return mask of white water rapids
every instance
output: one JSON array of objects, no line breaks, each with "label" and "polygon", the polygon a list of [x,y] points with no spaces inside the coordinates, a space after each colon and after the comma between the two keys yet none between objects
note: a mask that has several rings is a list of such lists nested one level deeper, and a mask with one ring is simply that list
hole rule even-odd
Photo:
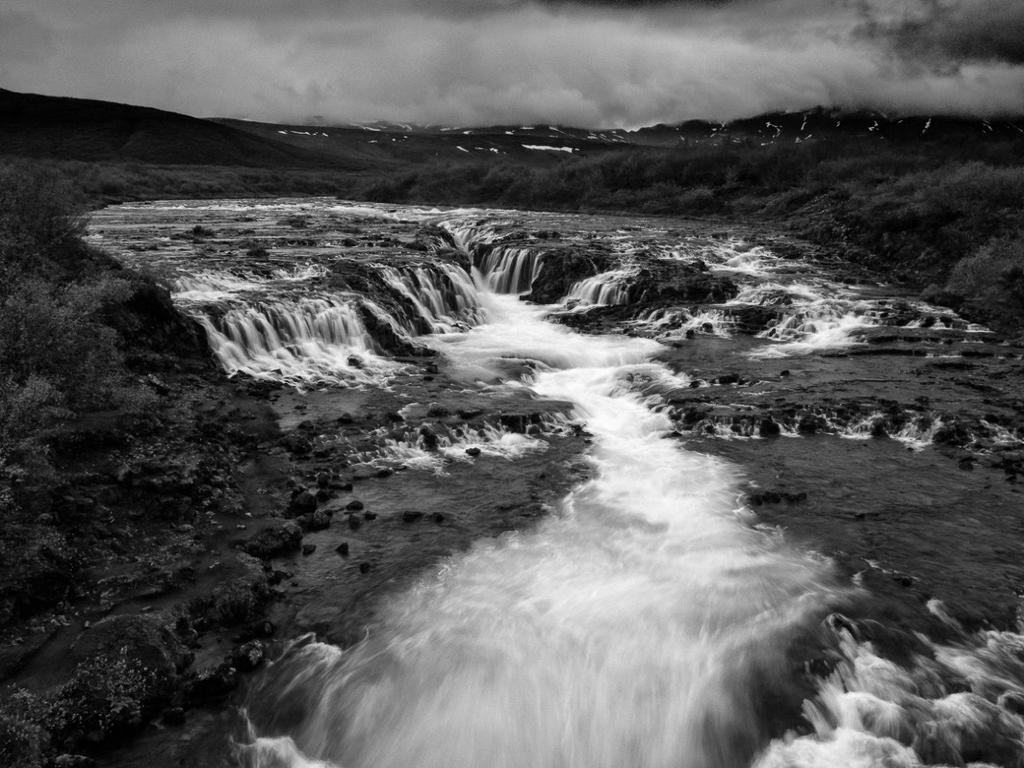
[{"label": "white water rapids", "polygon": [[765,740],[757,725],[766,717],[764,693],[791,677],[783,656],[787,636],[819,613],[830,597],[824,565],[794,552],[743,522],[735,473],[729,465],[662,438],[672,422],[635,391],[651,380],[672,376],[666,367],[650,362],[658,343],[624,336],[583,336],[544,320],[545,309],[489,292],[476,280],[488,321],[466,332],[437,336],[434,341],[465,379],[492,379],[502,359],[536,360],[536,373],[527,384],[542,397],[569,400],[594,437],[593,478],[568,495],[557,512],[534,530],[476,544],[393,602],[367,640],[346,652],[317,642],[298,647],[275,665],[257,699],[275,715],[244,753],[259,768],[334,766],[341,768],[591,768],[681,766],[724,768],[748,762]]}]

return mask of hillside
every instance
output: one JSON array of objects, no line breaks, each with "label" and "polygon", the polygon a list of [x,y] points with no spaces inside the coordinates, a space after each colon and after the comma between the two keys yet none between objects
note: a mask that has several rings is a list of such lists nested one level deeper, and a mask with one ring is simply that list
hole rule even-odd
[{"label": "hillside", "polygon": [[506,125],[475,127],[427,126],[404,123],[377,122],[364,124],[316,125],[277,124],[215,118],[216,122],[264,138],[337,157],[357,157],[370,164],[418,163],[440,160],[513,161],[536,165],[555,159],[592,157],[632,148],[661,149],[732,146],[763,147],[811,142],[861,141],[874,143],[967,145],[1024,138],[1024,118],[993,121],[974,118],[938,116],[889,117],[881,113],[818,109],[809,111],[766,114],[725,123],[696,119],[672,125],[662,124],[634,129],[593,129],[555,125]]},{"label": "hillside", "polygon": [[0,153],[20,157],[83,161],[116,162],[130,161],[164,165],[227,165],[268,168],[316,168],[327,164],[339,170],[357,170],[363,166],[355,160],[336,153],[326,159],[318,153],[235,129],[228,125],[156,109],[92,100],[25,94],[0,89]]}]

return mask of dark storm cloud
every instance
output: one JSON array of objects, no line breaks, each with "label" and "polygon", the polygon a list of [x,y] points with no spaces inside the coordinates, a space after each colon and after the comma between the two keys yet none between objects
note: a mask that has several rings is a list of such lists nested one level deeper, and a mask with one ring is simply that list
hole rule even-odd
[{"label": "dark storm cloud", "polygon": [[859,5],[865,21],[860,33],[867,37],[887,40],[896,52],[907,58],[918,59],[941,66],[967,61],[1024,64],[1024,3],[1019,0],[922,0],[916,3],[895,5],[864,2]]},{"label": "dark storm cloud", "polygon": [[195,114],[298,121],[315,114],[332,121],[387,119],[456,124],[559,122],[596,126],[641,124],[698,117],[727,119],[774,109],[800,109],[823,103],[909,112],[1015,112],[1024,110],[1024,67],[1007,31],[1020,20],[1014,4],[1001,2],[896,0],[680,0],[669,2],[565,2],[555,0],[164,0],[6,0],[0,21],[0,85],[10,88],[148,104]]}]

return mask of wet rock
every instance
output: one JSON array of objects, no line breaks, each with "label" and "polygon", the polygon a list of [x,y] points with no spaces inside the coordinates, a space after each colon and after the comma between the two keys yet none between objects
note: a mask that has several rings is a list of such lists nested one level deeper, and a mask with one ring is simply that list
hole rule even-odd
[{"label": "wet rock", "polygon": [[781,429],[780,425],[770,418],[760,420],[758,428],[758,435],[765,438],[770,437],[778,437],[781,433]]},{"label": "wet rock", "polygon": [[806,435],[814,434],[824,427],[824,422],[822,418],[813,414],[803,414],[800,418],[797,424],[797,428],[799,433]]},{"label": "wet rock", "polygon": [[309,454],[312,450],[312,443],[308,437],[299,433],[292,433],[281,439],[279,444],[294,455],[300,456]]},{"label": "wet rock", "polygon": [[329,487],[332,479],[330,474],[326,472],[318,472],[315,479],[318,487],[322,489],[325,489]]},{"label": "wet rock", "polygon": [[969,431],[965,425],[958,420],[944,424],[934,431],[933,442],[940,445],[963,446],[970,442],[971,436]]},{"label": "wet rock", "polygon": [[97,764],[93,758],[79,754],[62,754],[53,759],[52,768],[94,768]]},{"label": "wet rock", "polygon": [[371,570],[371,566],[369,562],[364,562],[359,564],[359,570],[361,574],[366,574]]},{"label": "wet rock", "polygon": [[229,663],[225,662],[211,669],[202,670],[194,674],[188,681],[185,687],[186,696],[193,704],[206,704],[224,699],[238,687],[239,681],[238,671]]},{"label": "wet rock", "polygon": [[419,442],[425,450],[432,451],[437,450],[439,443],[439,438],[436,432],[430,426],[424,425],[419,429]]},{"label": "wet rock", "polygon": [[326,529],[330,526],[331,518],[327,513],[321,510],[318,510],[311,515],[305,515],[295,520],[304,530],[311,531],[317,531]]},{"label": "wet rock", "polygon": [[316,511],[318,504],[317,498],[313,494],[306,490],[301,490],[293,496],[289,504],[288,511],[292,516],[305,515],[309,515]]},{"label": "wet rock", "polygon": [[281,556],[299,550],[302,537],[302,531],[299,525],[294,522],[290,521],[275,527],[264,529],[247,541],[244,546],[244,551],[254,557],[265,559]]},{"label": "wet rock", "polygon": [[343,542],[337,546],[335,550],[340,556],[348,558],[350,549],[348,542]]},{"label": "wet rock", "polygon": [[247,672],[256,668],[262,664],[265,659],[266,653],[263,643],[259,640],[252,640],[237,648],[231,653],[230,661],[232,666],[241,672]]},{"label": "wet rock", "polygon": [[472,457],[476,457],[480,456],[482,451],[479,447],[470,447],[465,450],[466,454]]},{"label": "wet rock", "polygon": [[352,514],[348,516],[347,521],[349,528],[354,531],[359,530],[362,524],[362,522],[358,516]]},{"label": "wet rock", "polygon": [[364,509],[364,503],[358,499],[354,499],[346,504],[346,510],[353,512],[359,511]]},{"label": "wet rock", "polygon": [[528,416],[524,414],[511,413],[513,414],[501,414],[499,417],[500,424],[511,432],[520,433],[525,433],[530,422]]},{"label": "wet rock", "polygon": [[407,510],[402,513],[402,518],[403,522],[408,523],[413,523],[419,520],[423,517],[423,512],[419,511],[411,510]]}]

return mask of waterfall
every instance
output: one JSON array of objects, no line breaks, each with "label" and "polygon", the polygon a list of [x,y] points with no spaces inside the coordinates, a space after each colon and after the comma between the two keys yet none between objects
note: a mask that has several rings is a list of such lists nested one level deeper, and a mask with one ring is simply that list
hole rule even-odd
[{"label": "waterfall", "polygon": [[601,273],[585,279],[572,286],[567,299],[574,299],[586,304],[595,305],[623,305],[629,303],[629,281],[633,274],[630,270],[615,270]]},{"label": "waterfall", "polygon": [[541,274],[543,263],[537,250],[533,248],[511,248],[503,246],[492,246],[477,263],[477,268],[485,277],[486,287],[497,293],[510,293],[521,294],[529,291],[533,283]]},{"label": "waterfall", "polygon": [[[345,652],[320,643],[300,644],[271,668],[248,702],[256,738],[242,751],[258,768],[312,766],[355,768],[617,768],[621,766],[730,768],[750,759],[760,744],[763,707],[750,690],[767,679],[784,688],[789,671],[782,658],[788,636],[814,619],[831,598],[827,569],[816,559],[796,554],[741,521],[737,473],[725,462],[685,450],[663,436],[673,427],[650,383],[685,387],[663,364],[649,362],[661,345],[642,338],[579,335],[543,319],[546,309],[482,290],[479,297],[488,321],[471,329],[427,338],[462,378],[493,380],[508,359],[533,360],[534,376],[525,382],[539,397],[569,401],[594,437],[594,478],[574,490],[536,530],[480,542],[393,600],[365,641]],[[279,720],[282,712],[302,712],[301,722]]]},{"label": "waterfall", "polygon": [[[385,266],[380,268],[381,273],[388,285],[400,296],[407,300],[414,308],[422,326],[431,333],[443,333],[480,322],[482,315],[476,289],[468,275],[456,266],[445,262],[438,262],[430,266]],[[410,325],[405,329],[411,334],[417,333],[416,327]]]},{"label": "waterfall", "polygon": [[322,383],[346,384],[354,381],[367,383],[380,380],[380,376],[398,369],[396,364],[378,356],[376,345],[361,323],[356,303],[329,296],[299,298],[293,301],[265,299],[248,305],[232,308],[218,316],[199,316],[215,355],[230,376],[240,372],[256,378],[282,382],[298,386]]}]

